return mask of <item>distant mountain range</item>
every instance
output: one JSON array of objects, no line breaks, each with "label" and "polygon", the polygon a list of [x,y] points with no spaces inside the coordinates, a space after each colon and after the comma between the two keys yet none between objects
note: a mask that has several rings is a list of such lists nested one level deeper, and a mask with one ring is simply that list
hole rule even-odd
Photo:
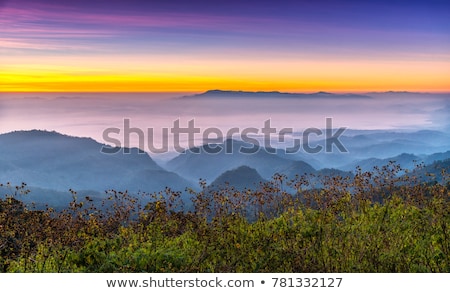
[{"label": "distant mountain range", "polygon": [[[426,165],[421,174],[425,178],[426,173],[438,172],[441,167],[448,168],[450,156],[449,146],[445,151],[429,153],[434,150],[443,150],[450,141],[445,133],[425,131],[406,133],[381,132],[344,138],[344,144],[349,147],[350,153],[313,154],[287,155],[280,150],[268,149],[231,139],[225,140],[222,144],[206,145],[190,149],[169,161],[163,168],[148,155],[135,148],[123,149],[114,154],[106,154],[99,152],[104,145],[89,138],[73,137],[54,132],[33,130],[31,131],[18,131],[0,135],[0,184],[9,182],[14,186],[25,182],[32,192],[23,199],[27,202],[46,203],[55,206],[65,206],[72,199],[69,189],[77,190],[79,196],[87,196],[99,198],[105,197],[105,191],[112,189],[137,193],[141,191],[149,193],[161,191],[167,187],[184,192],[186,188],[198,188],[199,179],[205,179],[210,189],[226,185],[235,186],[236,189],[255,188],[262,182],[269,180],[276,173],[284,174],[290,179],[294,179],[296,175],[333,176],[352,177],[356,167],[361,167],[363,171],[370,171],[373,167],[385,165],[393,160],[404,168],[413,169],[415,165],[423,163]],[[2,187],[0,192],[4,194],[14,192],[14,189]],[[252,154],[242,153],[241,148],[249,149],[253,147]],[[212,154],[208,148],[217,148],[221,151]],[[436,174],[436,180],[443,180],[442,175]],[[395,156],[384,156],[393,152]]]},{"label": "distant mountain range", "polygon": [[402,168],[411,170],[424,161],[419,157],[415,155],[403,153],[397,156],[389,158],[384,159],[372,158],[361,160],[341,167],[342,170],[350,171],[354,171],[358,166],[363,171],[371,171],[376,166],[383,166],[389,164],[389,162],[394,162],[402,166]]},{"label": "distant mountain range", "polygon": [[[281,155],[285,158],[301,160],[305,160],[317,169],[326,168],[334,168],[346,170],[353,170],[358,165],[371,165],[363,160],[371,159],[376,159],[372,165],[377,163],[381,163],[383,159],[391,159],[403,153],[416,155],[418,160],[427,160],[427,156],[434,154],[441,154],[441,160],[446,158],[445,154],[450,148],[450,135],[441,131],[421,130],[423,131],[407,132],[381,131],[377,132],[370,132],[366,134],[360,134],[352,136],[341,136],[340,141],[348,151],[347,153],[342,153],[334,151],[330,153],[322,152],[310,155],[300,152],[295,154]],[[323,140],[316,143],[323,146],[326,142]],[[424,162],[428,164],[429,160]]]},{"label": "distant mountain range", "polygon": [[386,158],[385,159],[373,158],[365,159],[356,161],[344,166],[340,167],[341,170],[348,171],[354,171],[358,166],[363,171],[371,171],[374,167],[387,165],[390,162],[394,162],[399,165],[404,169],[412,170],[421,165],[431,165],[437,161],[442,161],[446,160],[450,158],[450,151],[440,153],[436,153],[429,155],[418,155],[403,153],[397,156]]},{"label": "distant mountain range", "polygon": [[238,91],[216,90],[209,90],[204,93],[181,97],[187,99],[212,98],[259,98],[257,99],[266,98],[287,98],[291,99],[293,98],[308,99],[312,98],[329,99],[336,99],[340,98],[349,99],[371,99],[371,97],[367,95],[349,94],[336,94],[325,92],[320,92],[308,94],[304,93],[288,93],[276,91],[272,91],[268,92],[262,91],[253,92],[249,91]]}]

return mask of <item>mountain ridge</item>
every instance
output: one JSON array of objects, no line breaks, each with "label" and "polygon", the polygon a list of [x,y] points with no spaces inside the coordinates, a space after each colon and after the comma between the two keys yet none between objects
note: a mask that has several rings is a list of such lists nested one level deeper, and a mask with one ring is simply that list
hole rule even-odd
[{"label": "mountain ridge", "polygon": [[77,190],[91,190],[102,194],[107,190],[113,189],[132,192],[156,192],[164,190],[168,186],[176,190],[183,190],[188,187],[194,187],[191,183],[174,173],[166,170],[154,162],[148,154],[140,152],[137,148],[130,148],[126,153],[124,149],[114,154],[104,154],[100,152],[103,145],[90,138],[81,138],[60,134],[56,132],[40,131],[35,130],[14,132],[0,135],[0,161],[5,168],[0,168],[0,182],[10,182],[15,185],[20,185],[23,181],[29,186],[39,189],[53,190],[57,192],[66,192],[70,189]]},{"label": "mountain ridge", "polygon": [[[256,169],[259,174],[265,179],[269,179],[281,168],[290,166],[292,162],[300,160],[293,160],[277,156],[275,148],[271,153],[269,149],[232,139],[227,139],[222,144],[208,145],[208,144],[193,148],[188,150],[169,161],[165,166],[168,170],[179,174],[185,178],[195,182],[200,179],[205,179],[211,182],[224,172],[238,167],[244,165]],[[212,154],[204,150],[208,147],[212,148],[220,146],[220,152]],[[255,148],[251,154],[247,154],[241,151],[243,149]]]},{"label": "mountain ridge", "polygon": [[[219,153],[213,154],[206,152],[205,145],[187,150],[168,162],[166,168],[161,167],[146,153],[132,147],[127,152],[123,150],[113,154],[103,154],[99,151],[104,145],[90,138],[82,138],[58,133],[39,130],[17,131],[0,135],[0,184],[9,182],[13,185],[20,185],[23,181],[32,189],[33,195],[29,198],[48,200],[51,194],[59,197],[54,202],[66,202],[72,198],[67,190],[71,189],[101,198],[106,190],[114,189],[123,191],[151,193],[161,191],[167,187],[180,191],[189,188],[198,188],[198,180],[203,179],[210,183],[231,175],[243,188],[246,174],[259,174],[248,178],[258,178],[247,181],[248,185],[252,185],[254,181],[269,180],[277,173],[286,175],[290,180],[299,175],[352,177],[352,173],[358,165],[369,172],[375,166],[383,165],[394,160],[405,168],[412,169],[416,164],[422,162],[427,165],[450,158],[450,151],[437,152],[430,155],[418,153],[401,153],[391,157],[372,157],[369,150],[379,141],[369,139],[369,146],[364,145],[368,138],[364,136],[355,137],[357,144],[362,143],[360,152],[352,152],[351,161],[336,168],[332,166],[340,161],[333,157],[341,154],[331,154],[322,158],[310,154],[302,153],[304,160],[288,155],[281,156],[281,149],[267,149],[257,145],[252,155],[240,152],[241,147],[248,149],[256,145],[229,138],[220,144],[209,144],[209,148],[222,147]],[[407,138],[397,134],[385,133],[375,135],[380,139],[406,139],[405,143],[409,144]],[[430,132],[419,132],[422,138],[430,138],[440,134],[444,140],[447,134]],[[318,166],[313,160],[315,168],[308,162],[314,159],[323,159],[325,166]],[[390,147],[398,153],[400,150],[396,144]],[[362,154],[364,150],[365,159],[358,159],[358,154]],[[426,151],[421,144],[417,150]],[[231,153],[226,155],[227,146]],[[413,136],[417,138],[417,133],[411,133]],[[60,194],[65,194],[63,201]],[[242,166],[247,166],[242,171]]]},{"label": "mountain ridge", "polygon": [[337,94],[321,91],[314,93],[294,93],[275,91],[253,91],[231,90],[225,90],[216,89],[212,90],[208,90],[202,93],[198,94],[190,95],[181,97],[181,99],[221,98],[265,98],[263,97],[272,98],[303,98],[301,99],[318,98],[333,99],[337,98],[348,99],[372,99],[372,97],[366,95],[347,93],[349,94]]}]

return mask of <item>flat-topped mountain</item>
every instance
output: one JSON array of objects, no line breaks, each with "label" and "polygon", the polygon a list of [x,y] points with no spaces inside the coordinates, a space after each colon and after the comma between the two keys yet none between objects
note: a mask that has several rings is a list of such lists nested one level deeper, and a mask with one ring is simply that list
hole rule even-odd
[{"label": "flat-topped mountain", "polygon": [[290,93],[275,91],[237,91],[221,90],[215,89],[217,90],[209,90],[203,93],[187,96],[181,97],[191,99],[208,98],[281,98],[287,98],[291,99],[293,98],[308,99],[312,98],[331,99],[345,98],[346,99],[371,99],[371,97],[367,95],[351,94],[335,94],[326,92],[308,93]]}]

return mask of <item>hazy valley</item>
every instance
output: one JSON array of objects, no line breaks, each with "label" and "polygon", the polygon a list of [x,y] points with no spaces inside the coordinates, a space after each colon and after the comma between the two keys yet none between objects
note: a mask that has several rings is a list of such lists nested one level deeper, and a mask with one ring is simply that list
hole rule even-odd
[{"label": "hazy valley", "polygon": [[[0,272],[373,272],[448,272],[450,259],[448,236],[448,196],[450,165],[450,146],[448,96],[406,93],[351,94],[294,94],[275,92],[234,92],[213,90],[202,94],[161,97],[144,94],[78,94],[70,97],[48,94],[44,97],[0,99],[0,250]],[[169,150],[159,153],[150,151],[151,147]]]}]

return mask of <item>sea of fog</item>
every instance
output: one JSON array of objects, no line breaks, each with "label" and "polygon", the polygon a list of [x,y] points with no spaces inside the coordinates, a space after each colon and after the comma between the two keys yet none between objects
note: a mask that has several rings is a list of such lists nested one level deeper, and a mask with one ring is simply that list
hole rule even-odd
[{"label": "sea of fog", "polygon": [[[180,145],[184,147],[202,144],[204,131],[209,128],[215,128],[209,134],[212,139],[220,133],[225,137],[229,130],[238,128],[240,133],[247,128],[250,136],[260,139],[264,137],[261,130],[270,119],[270,127],[278,131],[270,136],[275,147],[280,144],[279,133],[282,128],[292,129],[284,134],[284,144],[288,143],[301,132],[308,128],[325,129],[327,118],[332,118],[332,127],[336,129],[342,127],[349,129],[345,135],[352,135],[372,130],[412,131],[425,129],[449,132],[450,127],[450,94],[389,93],[369,93],[370,98],[344,98],[337,96],[326,98],[292,98],[222,97],[184,98],[190,93],[63,93],[0,93],[0,134],[18,130],[27,130],[36,129],[54,131],[73,136],[90,137],[100,142],[109,143],[105,139],[105,131],[116,129],[109,132],[108,137],[118,140],[123,144],[129,138],[129,146],[140,146],[137,132],[125,133],[125,127],[142,129],[145,136],[145,147],[148,142],[148,128],[154,132],[151,140],[155,147],[162,145],[165,128],[168,132],[170,148],[173,152],[173,139],[171,130],[178,122],[180,128],[187,128],[189,123],[199,129],[189,143],[187,134],[180,135]],[[150,154],[161,160],[173,157],[176,153],[170,152],[162,154]],[[313,139],[321,139],[320,135],[311,135]],[[232,136],[239,139],[239,133]]]}]

